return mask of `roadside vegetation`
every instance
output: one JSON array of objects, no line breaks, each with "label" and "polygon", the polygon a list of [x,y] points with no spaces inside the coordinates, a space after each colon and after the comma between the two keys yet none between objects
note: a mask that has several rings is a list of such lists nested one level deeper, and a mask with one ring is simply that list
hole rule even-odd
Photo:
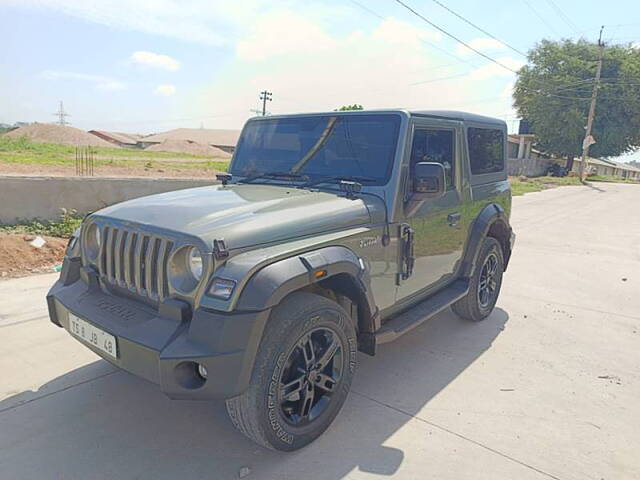
[{"label": "roadside vegetation", "polygon": [[526,193],[536,192],[561,186],[581,185],[578,177],[558,177],[542,176],[544,177],[527,178],[522,180],[517,177],[509,177],[513,196],[518,196],[523,195]]},{"label": "roadside vegetation", "polygon": [[31,220],[18,221],[17,223],[9,225],[5,224],[0,224],[0,233],[23,235],[41,235],[54,237],[69,238],[72,234],[80,225],[84,216],[79,214],[74,210],[70,210],[62,209],[59,219],[55,221]]},{"label": "roadside vegetation", "polygon": [[[130,168],[142,170],[154,170],[161,173],[166,170],[173,171],[186,169],[190,170],[199,169],[206,170],[227,171],[228,161],[181,153],[159,152],[153,152],[140,149],[133,149],[98,147],[91,147],[95,153],[94,164],[96,168]],[[11,138],[0,136],[0,163],[19,165],[32,165],[44,168],[49,167],[57,168],[62,167],[75,168],[76,147],[70,145],[43,143],[36,143],[25,137],[17,138]]]}]

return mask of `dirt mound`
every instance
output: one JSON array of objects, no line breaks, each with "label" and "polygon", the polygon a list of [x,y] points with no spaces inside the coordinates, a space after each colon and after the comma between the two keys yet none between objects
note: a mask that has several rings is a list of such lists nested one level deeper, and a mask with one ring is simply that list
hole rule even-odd
[{"label": "dirt mound", "polygon": [[230,154],[220,149],[207,144],[200,143],[187,140],[180,140],[168,139],[159,144],[153,145],[145,149],[149,151],[179,153],[184,153],[194,155],[212,157],[222,159],[227,159],[232,158]]},{"label": "dirt mound", "polygon": [[46,241],[45,245],[40,248],[36,248],[29,243],[34,239],[34,235],[0,233],[0,279],[14,277],[23,276],[31,273],[48,271],[52,272],[54,266],[61,263],[66,249],[67,239],[45,236],[41,237]]},{"label": "dirt mound", "polygon": [[89,146],[118,148],[115,145],[85,131],[72,127],[53,124],[38,124],[38,123],[18,128],[5,134],[8,137],[14,138],[27,137],[32,141],[38,143],[48,143]]}]

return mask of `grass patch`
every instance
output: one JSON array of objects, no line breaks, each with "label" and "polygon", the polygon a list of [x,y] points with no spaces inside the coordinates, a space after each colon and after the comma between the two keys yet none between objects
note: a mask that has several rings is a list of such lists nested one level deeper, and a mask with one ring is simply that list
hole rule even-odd
[{"label": "grass patch", "polygon": [[59,220],[55,221],[45,221],[37,220],[19,221],[18,223],[10,225],[4,225],[0,224],[0,233],[24,234],[43,235],[55,237],[68,238],[81,224],[84,216],[80,215],[74,210],[67,211],[63,208]]},{"label": "grass patch", "polygon": [[[5,136],[0,136],[0,161],[11,163],[47,165],[75,165],[76,146],[70,145],[43,143],[35,143],[26,137],[16,138],[9,138]],[[227,161],[198,162],[194,165],[187,161],[195,159],[207,159],[211,157],[180,153],[162,152],[152,152],[139,149],[135,149],[100,147],[93,147],[95,154],[95,166],[125,166],[138,165],[142,166],[146,163],[152,161],[158,164],[181,166],[178,168],[189,168],[211,164],[213,169],[220,165],[224,165],[226,170]],[[184,159],[185,163],[175,161]]]},{"label": "grass patch", "polygon": [[621,178],[621,177],[606,176],[594,175],[587,178],[588,181],[600,182],[623,183],[633,183],[638,184],[640,181],[638,180]]},{"label": "grass patch", "polygon": [[516,177],[510,177],[509,179],[513,196],[519,196],[528,193],[540,191],[551,188],[562,186],[580,185],[581,184],[578,177],[555,177],[546,176],[542,177],[528,178],[523,181]]}]

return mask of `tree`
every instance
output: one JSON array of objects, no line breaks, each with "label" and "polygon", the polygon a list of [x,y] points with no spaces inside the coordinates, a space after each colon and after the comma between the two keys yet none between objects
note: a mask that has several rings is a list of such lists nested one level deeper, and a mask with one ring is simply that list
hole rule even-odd
[{"label": "tree", "polygon": [[364,109],[362,105],[358,104],[354,104],[352,105],[344,105],[339,108],[334,110],[335,111],[345,111],[358,110],[362,110]]},{"label": "tree", "polygon": [[[581,153],[598,56],[598,45],[584,40],[574,42],[569,40],[557,41],[542,40],[528,55],[529,64],[520,69],[514,89],[514,105],[520,117],[528,120],[536,137],[536,147],[545,153],[568,158],[570,162]],[[601,82],[599,90],[592,135],[596,142],[589,150],[592,157],[610,157],[632,152],[640,147],[640,50],[631,46],[616,45],[605,47]]]}]

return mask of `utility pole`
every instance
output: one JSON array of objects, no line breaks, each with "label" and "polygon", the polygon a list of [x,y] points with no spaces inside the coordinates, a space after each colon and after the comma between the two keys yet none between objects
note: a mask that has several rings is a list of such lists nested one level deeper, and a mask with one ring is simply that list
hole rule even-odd
[{"label": "utility pole", "polygon": [[579,173],[580,181],[584,183],[585,179],[584,176],[587,166],[586,164],[590,145],[596,142],[591,135],[592,128],[595,112],[597,97],[600,84],[600,80],[603,60],[604,48],[604,44],[602,40],[602,34],[604,27],[602,25],[598,42],[599,50],[599,55],[595,79],[593,88],[585,135],[583,142],[582,158],[579,168]]},{"label": "utility pole", "polygon": [[54,115],[58,117],[58,121],[57,123],[62,126],[67,125],[68,125],[69,121],[68,123],[65,118],[71,115],[69,114],[64,111],[63,103],[61,100],[59,103],[59,110],[52,115]]},{"label": "utility pole", "polygon": [[266,102],[268,101],[272,101],[272,93],[267,91],[268,90],[263,90],[265,91],[260,92],[260,101],[261,99],[263,103],[262,110],[262,116],[266,116]]}]

